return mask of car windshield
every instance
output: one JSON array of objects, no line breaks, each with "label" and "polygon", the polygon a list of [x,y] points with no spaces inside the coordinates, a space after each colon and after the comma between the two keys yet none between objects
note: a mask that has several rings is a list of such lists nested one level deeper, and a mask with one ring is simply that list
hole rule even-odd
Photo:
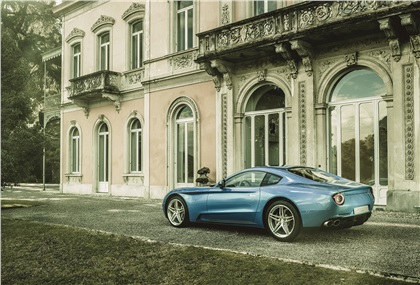
[{"label": "car windshield", "polygon": [[293,168],[288,170],[288,171],[292,173],[311,180],[318,182],[327,183],[331,183],[335,182],[338,178],[338,177],[329,173],[322,171],[318,169],[306,168]]}]

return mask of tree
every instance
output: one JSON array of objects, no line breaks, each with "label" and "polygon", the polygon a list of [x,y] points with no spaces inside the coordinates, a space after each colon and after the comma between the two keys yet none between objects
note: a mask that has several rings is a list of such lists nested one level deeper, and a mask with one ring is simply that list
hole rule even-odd
[{"label": "tree", "polygon": [[[2,163],[2,182],[21,182],[42,180],[42,148],[44,141],[42,127],[38,121],[38,112],[41,106],[43,97],[43,77],[42,58],[41,54],[60,45],[60,23],[53,17],[51,9],[55,2],[35,1],[1,1],[2,28],[1,37],[1,109],[2,113],[1,128],[2,145],[1,149]],[[59,82],[60,70],[58,66],[56,69],[52,69],[52,77]]]}]

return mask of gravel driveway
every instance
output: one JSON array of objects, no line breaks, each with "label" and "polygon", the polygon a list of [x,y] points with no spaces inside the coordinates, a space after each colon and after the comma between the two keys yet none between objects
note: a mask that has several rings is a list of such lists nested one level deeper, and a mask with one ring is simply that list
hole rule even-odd
[{"label": "gravel driveway", "polygon": [[161,207],[161,201],[132,198],[125,198],[96,195],[80,195],[62,194],[55,191],[37,191],[20,189],[2,191],[2,200],[13,199],[29,199],[41,202],[42,206],[2,210],[2,218],[16,218],[85,228],[144,238],[163,242],[228,250],[266,256],[286,260],[336,268],[341,268],[401,277],[420,284],[420,214],[416,214],[375,211],[370,220],[364,225],[341,231],[323,231],[315,230],[303,231],[293,244],[278,242],[263,230],[246,228],[197,225],[180,229],[171,227],[164,217]]}]

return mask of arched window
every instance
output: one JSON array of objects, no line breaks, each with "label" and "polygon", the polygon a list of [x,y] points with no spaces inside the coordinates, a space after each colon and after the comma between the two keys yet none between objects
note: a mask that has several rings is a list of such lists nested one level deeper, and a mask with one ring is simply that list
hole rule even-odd
[{"label": "arched window", "polygon": [[244,139],[245,155],[244,159],[246,168],[250,167],[268,165],[274,166],[284,164],[286,160],[286,138],[285,99],[285,94],[281,89],[274,85],[267,85],[257,88],[247,102],[245,110]]},{"label": "arched window", "polygon": [[106,123],[101,123],[98,129],[98,181],[99,183],[98,188],[98,192],[108,192],[109,160],[109,136],[108,127]]},{"label": "arched window", "polygon": [[176,152],[175,156],[176,170],[175,178],[176,184],[181,185],[190,185],[194,183],[194,169],[195,141],[195,133],[194,118],[192,110],[188,105],[182,105],[179,110],[176,114],[175,127],[175,148]]},{"label": "arched window", "polygon": [[70,165],[71,173],[79,173],[80,171],[80,136],[79,131],[77,127],[73,127],[71,131],[70,132]]},{"label": "arched window", "polygon": [[386,102],[381,98],[386,94],[384,82],[375,72],[367,68],[360,68],[347,73],[338,80],[331,92],[329,106],[329,171],[352,180],[370,185],[375,189],[388,184],[387,151],[387,115]]},{"label": "arched window", "polygon": [[142,170],[142,131],[141,124],[139,120],[140,119],[133,119],[130,125],[130,172],[132,173],[141,172]]}]

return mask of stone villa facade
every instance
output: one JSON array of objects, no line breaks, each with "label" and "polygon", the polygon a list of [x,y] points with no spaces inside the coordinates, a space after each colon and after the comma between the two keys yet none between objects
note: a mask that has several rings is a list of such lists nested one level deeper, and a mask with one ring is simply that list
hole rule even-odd
[{"label": "stone villa facade", "polygon": [[196,185],[197,170],[208,166],[210,180],[216,181],[243,168],[264,165],[306,165],[316,167],[373,186],[377,205],[385,205],[389,210],[416,211],[420,201],[420,1],[235,1],[229,0],[207,1],[102,1],[65,1],[54,7],[53,13],[62,20],[61,152],[61,190],[66,193],[101,193],[109,195],[161,198],[174,187]]}]

